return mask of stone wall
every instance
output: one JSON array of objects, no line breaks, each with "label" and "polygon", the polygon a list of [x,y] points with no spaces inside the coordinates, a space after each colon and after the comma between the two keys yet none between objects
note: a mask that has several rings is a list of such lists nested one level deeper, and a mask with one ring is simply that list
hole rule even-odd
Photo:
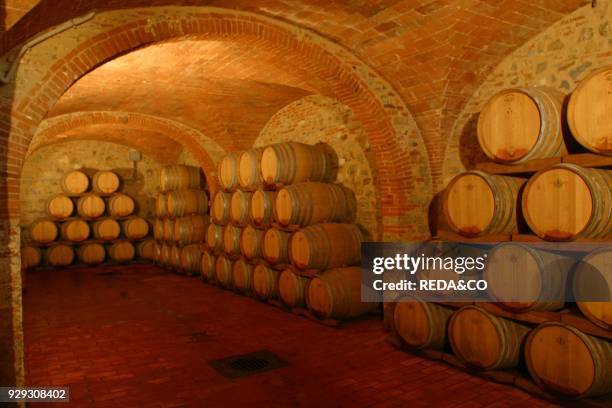
[{"label": "stone wall", "polygon": [[595,8],[587,5],[570,14],[516,50],[499,64],[466,105],[456,124],[447,146],[444,162],[444,186],[456,174],[472,167],[474,163],[487,160],[477,143],[476,134],[476,126],[478,114],[491,96],[505,88],[528,86],[544,86],[553,88],[568,94],[572,92],[579,82],[583,78],[591,71],[612,63],[612,0],[600,0]]},{"label": "stone wall", "polygon": [[262,130],[254,145],[256,147],[279,142],[294,141],[310,144],[325,142],[335,149],[338,155],[341,166],[339,170],[337,181],[355,192],[358,203],[357,221],[368,239],[377,239],[382,232],[380,226],[380,218],[378,214],[379,193],[373,172],[373,159],[367,137],[359,122],[355,120],[350,109],[339,102],[329,98],[313,94],[288,105],[273,116]]},{"label": "stone wall", "polygon": [[129,153],[132,149],[118,144],[96,141],[71,141],[43,147],[36,151],[26,159],[23,168],[21,182],[21,213],[20,217],[22,229],[27,228],[35,219],[47,216],[46,209],[47,201],[55,195],[61,193],[60,182],[63,174],[74,169],[82,169],[88,172],[95,172],[95,170],[112,170],[118,173],[122,180],[121,191],[133,197],[137,203],[137,214],[149,219],[154,218],[154,200],[159,190],[159,180],[160,164],[143,154],[142,160],[137,163],[137,177],[133,178],[133,163],[129,159]]}]

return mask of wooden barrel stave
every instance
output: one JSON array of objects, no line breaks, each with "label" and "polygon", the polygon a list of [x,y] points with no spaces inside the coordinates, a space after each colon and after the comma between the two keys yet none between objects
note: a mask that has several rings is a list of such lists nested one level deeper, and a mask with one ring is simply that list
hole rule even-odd
[{"label": "wooden barrel stave", "polygon": [[206,240],[206,244],[208,248],[212,251],[219,251],[223,250],[224,246],[224,227],[219,225],[212,223],[207,226]]},{"label": "wooden barrel stave", "polygon": [[232,272],[232,283],[234,288],[244,293],[250,293],[253,288],[253,282],[254,266],[250,264],[243,259],[239,259],[234,262]]},{"label": "wooden barrel stave", "polygon": [[218,191],[215,195],[213,200],[211,214],[214,222],[220,225],[224,225],[228,223],[230,219],[231,194],[222,191]]},{"label": "wooden barrel stave", "polygon": [[278,290],[278,282],[279,272],[261,263],[255,266],[253,274],[253,289],[256,295],[264,299],[273,299],[277,298]]},{"label": "wooden barrel stave", "polygon": [[181,269],[189,275],[196,275],[200,273],[202,253],[201,246],[198,244],[192,244],[186,246],[182,248],[180,255],[180,261]]},{"label": "wooden barrel stave", "polygon": [[240,251],[245,258],[250,260],[262,257],[262,243],[264,231],[257,229],[250,225],[249,225],[242,230],[240,241]]},{"label": "wooden barrel stave", "polygon": [[279,297],[283,303],[292,308],[305,307],[306,288],[309,282],[307,278],[298,275],[287,269],[280,273],[278,283],[278,291]]},{"label": "wooden barrel stave", "polygon": [[270,225],[273,221],[275,212],[274,208],[276,197],[276,191],[266,191],[259,189],[254,192],[251,197],[249,216],[252,223],[257,226],[266,227]]},{"label": "wooden barrel stave", "polygon": [[236,189],[239,185],[238,180],[237,162],[239,154],[240,153],[232,152],[223,157],[219,163],[218,168],[218,177],[219,183],[223,190],[228,191],[232,191]]},{"label": "wooden barrel stave", "polygon": [[261,157],[263,153],[263,148],[258,148],[254,149],[250,149],[241,153],[238,157],[237,162],[237,176],[238,182],[242,190],[251,191],[258,188],[262,184],[262,180],[260,171]]},{"label": "wooden barrel stave", "polygon": [[215,282],[218,282],[221,286],[226,287],[230,287],[232,282],[232,270],[233,262],[228,258],[222,254],[216,258],[215,267]]},{"label": "wooden barrel stave", "polygon": [[286,264],[290,262],[289,253],[289,242],[291,235],[290,233],[274,228],[270,228],[265,231],[263,238],[262,249],[263,257],[272,264]]},{"label": "wooden barrel stave", "polygon": [[232,225],[228,225],[224,228],[223,237],[223,247],[225,252],[229,255],[236,255],[240,254],[240,239],[242,232],[243,228],[237,227]]},{"label": "wooden barrel stave", "polygon": [[174,238],[174,228],[175,220],[171,219],[167,219],[163,220],[163,237],[164,241],[169,242],[173,242]]},{"label": "wooden barrel stave", "polygon": [[251,193],[238,190],[231,194],[230,203],[230,218],[232,222],[236,225],[246,225],[249,220],[250,205],[252,193]]},{"label": "wooden barrel stave", "polygon": [[216,265],[216,256],[208,251],[204,251],[202,255],[200,269],[200,274],[202,278],[210,282],[216,281],[216,275],[215,271]]},{"label": "wooden barrel stave", "polygon": [[158,218],[168,217],[167,200],[167,194],[161,193],[157,196],[155,203],[155,213]]}]

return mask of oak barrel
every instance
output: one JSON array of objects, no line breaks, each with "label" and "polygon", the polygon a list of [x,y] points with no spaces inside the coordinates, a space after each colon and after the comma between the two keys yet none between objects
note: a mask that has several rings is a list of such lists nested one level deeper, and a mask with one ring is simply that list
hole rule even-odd
[{"label": "oak barrel", "polygon": [[356,317],[365,313],[376,310],[378,306],[378,302],[361,302],[361,267],[346,267],[327,270],[323,273],[316,276],[311,280],[307,290],[306,296],[308,308],[314,314],[323,318],[346,319]]},{"label": "oak barrel", "polygon": [[155,203],[155,215],[160,218],[166,217],[168,216],[167,201],[167,194],[161,193],[157,196]]},{"label": "oak barrel", "polygon": [[289,263],[289,241],[292,234],[275,228],[270,228],[265,231],[263,238],[262,249],[263,258],[272,264],[285,264]]},{"label": "oak barrel", "polygon": [[579,238],[604,238],[612,235],[612,171],[580,167],[576,165],[564,163],[538,172],[529,180],[524,189],[522,201],[522,210],[528,224],[534,233],[544,239],[551,240],[569,240]]},{"label": "oak barrel", "polygon": [[122,228],[124,236],[129,239],[133,239],[137,240],[146,237],[149,233],[149,225],[148,221],[143,218],[139,217],[134,217],[129,219],[122,222]]},{"label": "oak barrel", "polygon": [[305,307],[305,297],[306,287],[309,281],[307,278],[298,275],[294,273],[289,269],[281,271],[278,282],[278,289],[279,297],[283,303],[292,308]]},{"label": "oak barrel", "polygon": [[573,292],[576,303],[582,313],[591,321],[601,327],[612,331],[612,249],[608,248],[601,248],[586,255],[578,264],[573,275]]},{"label": "oak barrel", "polygon": [[318,223],[331,222],[352,222],[356,217],[357,203],[354,193],[350,190],[340,185],[315,182],[306,182],[287,186],[280,190],[276,196],[275,215],[278,223],[285,226],[292,225],[305,226]]},{"label": "oak barrel", "polygon": [[262,243],[264,231],[257,229],[250,225],[249,225],[242,230],[240,241],[240,250],[244,257],[248,259],[262,258]]},{"label": "oak barrel", "polygon": [[601,69],[594,71],[581,80],[579,84],[573,92],[569,101],[567,112],[567,120],[572,134],[579,143],[590,151],[601,154],[612,155],[612,121],[610,117],[612,110],[612,66],[608,66]]},{"label": "oak barrel", "polygon": [[525,87],[504,90],[493,96],[487,103],[478,117],[477,131],[479,144],[486,155],[494,161],[504,163],[518,163],[530,160],[561,156],[567,154],[567,149],[564,142],[562,120],[562,112],[563,94],[553,90],[543,88]]},{"label": "oak barrel", "polygon": [[224,287],[230,287],[232,282],[232,266],[233,262],[225,255],[221,254],[216,258],[215,267],[215,282],[217,282]]},{"label": "oak barrel", "polygon": [[178,190],[167,193],[167,212],[169,217],[178,217],[190,215],[205,215],[208,211],[208,198],[205,191],[199,190]]},{"label": "oak barrel", "polygon": [[180,261],[181,269],[189,275],[196,275],[200,274],[202,252],[200,244],[192,244],[186,246],[182,248],[180,255]]},{"label": "oak barrel", "polygon": [[47,213],[51,216],[57,219],[63,220],[69,217],[73,214],[74,210],[74,204],[72,200],[66,195],[61,194],[55,196],[48,201],[47,206]]},{"label": "oak barrel", "polygon": [[232,277],[233,287],[239,290],[244,293],[248,293],[252,291],[253,287],[253,282],[254,266],[248,263],[243,259],[239,259],[233,263]]},{"label": "oak barrel", "polygon": [[40,265],[42,261],[42,252],[40,248],[31,246],[25,246],[21,248],[21,258],[22,268],[27,269],[36,267]]},{"label": "oak barrel", "polygon": [[222,191],[218,191],[215,195],[213,199],[211,213],[212,219],[218,224],[224,225],[228,223],[230,218],[230,210],[231,194]]},{"label": "oak barrel", "polygon": [[61,228],[61,236],[63,240],[74,242],[81,242],[89,238],[91,231],[89,224],[85,221],[80,219],[75,219],[62,223]]},{"label": "oak barrel", "polygon": [[244,190],[251,191],[257,188],[261,185],[262,181],[260,170],[261,158],[263,152],[263,148],[257,148],[255,149],[250,149],[241,153],[238,158],[237,167],[238,171],[237,176],[240,187]]},{"label": "oak barrel", "polygon": [[249,216],[252,223],[257,226],[266,227],[272,223],[274,218],[274,209],[276,193],[275,191],[266,191],[259,189],[254,192],[251,197]]},{"label": "oak barrel", "polygon": [[543,311],[552,311],[561,309],[565,306],[566,284],[569,273],[575,263],[573,259],[518,243],[501,243],[488,252],[488,257],[482,277],[488,282],[487,293],[502,307],[512,312]]},{"label": "oak barrel", "polygon": [[293,265],[300,269],[328,269],[359,264],[361,257],[361,247],[362,235],[358,227],[353,224],[328,223],[309,226],[297,231],[292,235],[289,247],[289,257]]},{"label": "oak barrel", "polygon": [[100,220],[96,221],[92,224],[92,231],[94,238],[103,240],[108,241],[116,239],[119,237],[121,230],[119,223],[115,220],[110,218],[105,218]]},{"label": "oak barrel", "polygon": [[104,201],[100,196],[93,194],[86,194],[79,198],[77,202],[77,212],[81,217],[94,219],[99,217],[103,215],[106,209],[106,205]]},{"label": "oak barrel", "polygon": [[223,226],[217,225],[212,223],[208,225],[206,235],[206,244],[209,249],[213,251],[220,251],[224,249],[223,234],[224,230]]},{"label": "oak barrel", "polygon": [[204,242],[206,235],[206,230],[209,224],[209,220],[207,216],[193,215],[176,219],[174,225],[174,230],[173,235],[174,241],[181,245],[185,245]]},{"label": "oak barrel", "polygon": [[538,385],[548,391],[572,398],[603,395],[612,391],[612,343],[585,334],[573,327],[556,322],[547,322],[533,329],[527,338],[525,344],[525,358],[529,372]]},{"label": "oak barrel", "polygon": [[116,192],[120,186],[120,180],[119,176],[115,173],[111,171],[97,171],[92,178],[92,182],[93,190],[98,193],[108,194]]},{"label": "oak barrel", "polygon": [[507,233],[517,232],[518,205],[518,196],[520,188],[526,180],[521,178],[493,175],[479,171],[469,171],[457,175],[449,184],[446,190],[443,203],[443,211],[450,228],[463,236],[476,236],[488,234]]},{"label": "oak barrel", "polygon": [[161,192],[165,192],[173,190],[190,189],[199,189],[203,188],[205,184],[199,167],[180,165],[174,165],[170,166],[167,166],[162,169],[160,173],[160,188]]},{"label": "oak barrel", "polygon": [[424,349],[440,350],[444,348],[446,341],[446,330],[448,320],[453,313],[452,309],[429,302],[423,302],[415,298],[410,297],[401,300],[395,307],[393,314],[393,328],[395,332],[403,341],[407,347],[417,350]]},{"label": "oak barrel", "polygon": [[163,222],[163,237],[164,241],[169,242],[173,242],[174,238],[174,227],[175,221],[172,219],[165,219]]},{"label": "oak barrel", "polygon": [[223,237],[223,241],[224,251],[229,255],[236,255],[240,253],[240,239],[243,228],[232,226],[234,225],[228,225],[224,228]]},{"label": "oak barrel", "polygon": [[448,330],[448,337],[454,354],[461,360],[471,366],[481,369],[494,369],[511,368],[518,365],[520,358],[520,352],[522,341],[529,331],[529,328],[513,321],[492,315],[483,309],[476,306],[466,306],[454,312],[449,321]]},{"label": "oak barrel", "polygon": [[336,179],[338,168],[338,158],[334,150],[328,145],[321,143],[314,146],[296,142],[286,142],[270,145],[264,148],[261,159],[261,177],[266,184],[273,185],[281,184],[285,185],[305,181],[315,181],[330,182]]},{"label": "oak barrel", "polygon": [[153,259],[156,264],[161,265],[162,257],[161,258],[162,252],[162,245],[160,242],[156,241],[155,240],[153,254]]},{"label": "oak barrel", "polygon": [[29,228],[29,234],[32,241],[43,244],[48,243],[55,241],[58,235],[58,227],[56,223],[50,220],[41,219],[33,222]]},{"label": "oak barrel", "polygon": [[153,231],[155,240],[160,241],[162,241],[164,236],[164,220],[160,219],[156,219],[154,222],[154,226]]},{"label": "oak barrel", "polygon": [[204,251],[201,259],[200,270],[200,274],[202,278],[210,282],[214,282],[216,279],[215,269],[216,265],[216,257],[211,253],[207,251]]},{"label": "oak barrel", "polygon": [[98,243],[87,243],[77,248],[77,256],[80,262],[89,265],[95,265],[104,262],[105,257],[106,253],[104,246]]},{"label": "oak barrel", "polygon": [[155,253],[156,249],[155,248],[156,244],[154,239],[147,239],[137,244],[137,253],[139,258],[151,260],[155,259]]},{"label": "oak barrel", "polygon": [[47,264],[53,266],[66,266],[72,264],[74,260],[75,256],[74,250],[71,246],[63,244],[57,244],[53,245],[46,249],[45,254],[45,259]]},{"label": "oak barrel", "polygon": [[277,297],[279,272],[273,269],[268,267],[262,263],[255,265],[253,275],[253,289],[256,295],[264,299],[273,299]]},{"label": "oak barrel", "polygon": [[89,179],[87,175],[81,171],[76,170],[68,172],[64,175],[62,179],[61,184],[62,189],[65,193],[73,195],[77,194],[81,194],[88,190],[89,186]]},{"label": "oak barrel", "polygon": [[182,272],[181,257],[181,248],[175,245],[172,245],[170,251],[170,265],[174,270],[178,272]]},{"label": "oak barrel", "polygon": [[135,209],[135,203],[133,199],[129,196],[125,194],[120,193],[116,193],[108,199],[108,211],[110,215],[117,217],[124,217],[132,215]]},{"label": "oak barrel", "polygon": [[238,190],[231,194],[230,205],[230,218],[233,223],[237,225],[245,225],[249,220],[249,210],[251,199],[252,193],[251,193]]},{"label": "oak barrel", "polygon": [[162,244],[161,247],[160,263],[164,266],[170,266],[171,254],[171,246],[168,244]]},{"label": "oak barrel", "polygon": [[226,191],[232,191],[238,187],[237,166],[237,162],[239,153],[233,152],[224,156],[219,163],[218,168],[218,176],[219,182],[222,188]]},{"label": "oak barrel", "polygon": [[123,240],[115,242],[108,247],[108,254],[111,259],[118,262],[127,262],[133,260],[135,256],[135,249],[133,244],[128,241]]}]

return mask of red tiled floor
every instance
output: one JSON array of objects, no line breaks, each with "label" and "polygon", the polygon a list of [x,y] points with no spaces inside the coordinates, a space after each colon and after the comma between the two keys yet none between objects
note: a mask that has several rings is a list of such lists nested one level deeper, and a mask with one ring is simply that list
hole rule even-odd
[{"label": "red tiled floor", "polygon": [[[379,320],[366,320],[349,323],[340,328],[329,328],[258,302],[205,284],[197,279],[168,274],[150,265],[79,270],[37,271],[29,274],[24,302],[27,384],[31,386],[70,386],[72,406],[127,407],[231,407],[344,406],[357,407],[434,406],[438,407],[523,406],[543,405],[542,401],[510,387],[484,381],[442,364],[396,350],[387,343]],[[225,379],[208,365],[206,361],[263,349],[270,349],[291,364],[287,367],[232,381]],[[104,276],[95,272],[111,272]]]}]

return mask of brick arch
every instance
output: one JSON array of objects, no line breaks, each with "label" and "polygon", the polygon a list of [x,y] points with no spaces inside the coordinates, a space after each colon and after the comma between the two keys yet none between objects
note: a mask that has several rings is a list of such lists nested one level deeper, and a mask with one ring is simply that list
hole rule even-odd
[{"label": "brick arch", "polygon": [[[51,117],[42,122],[37,132],[31,140],[27,154],[29,155],[61,134],[80,128],[97,125],[126,127],[144,131],[160,132],[186,149],[192,154],[204,171],[209,189],[213,192],[217,190],[218,186],[215,175],[216,164],[225,153],[224,149],[213,140],[197,130],[183,124],[163,118],[130,112],[96,111],[80,112]],[[104,136],[100,136],[100,140],[104,140]]]},{"label": "brick arch", "polygon": [[[175,38],[197,35],[203,38],[230,41],[235,38],[250,38],[254,46],[273,47],[289,54],[296,64],[308,67],[309,71],[328,82],[332,95],[352,110],[365,129],[376,165],[381,192],[383,239],[421,238],[427,235],[426,210],[431,194],[431,183],[427,155],[417,126],[405,105],[389,84],[347,50],[307,30],[255,14],[209,8],[190,8],[190,13],[171,19],[164,17],[163,9],[156,8],[147,11],[148,17],[125,20],[126,10],[122,11],[123,21],[120,25],[85,40],[57,62],[17,104],[12,119],[11,143],[13,147],[9,146],[8,156],[17,162],[21,162],[33,132],[49,109],[72,83],[96,66],[114,57],[143,45]],[[19,168],[8,168],[8,182],[18,186]],[[13,201],[11,207],[19,205]]]}]

